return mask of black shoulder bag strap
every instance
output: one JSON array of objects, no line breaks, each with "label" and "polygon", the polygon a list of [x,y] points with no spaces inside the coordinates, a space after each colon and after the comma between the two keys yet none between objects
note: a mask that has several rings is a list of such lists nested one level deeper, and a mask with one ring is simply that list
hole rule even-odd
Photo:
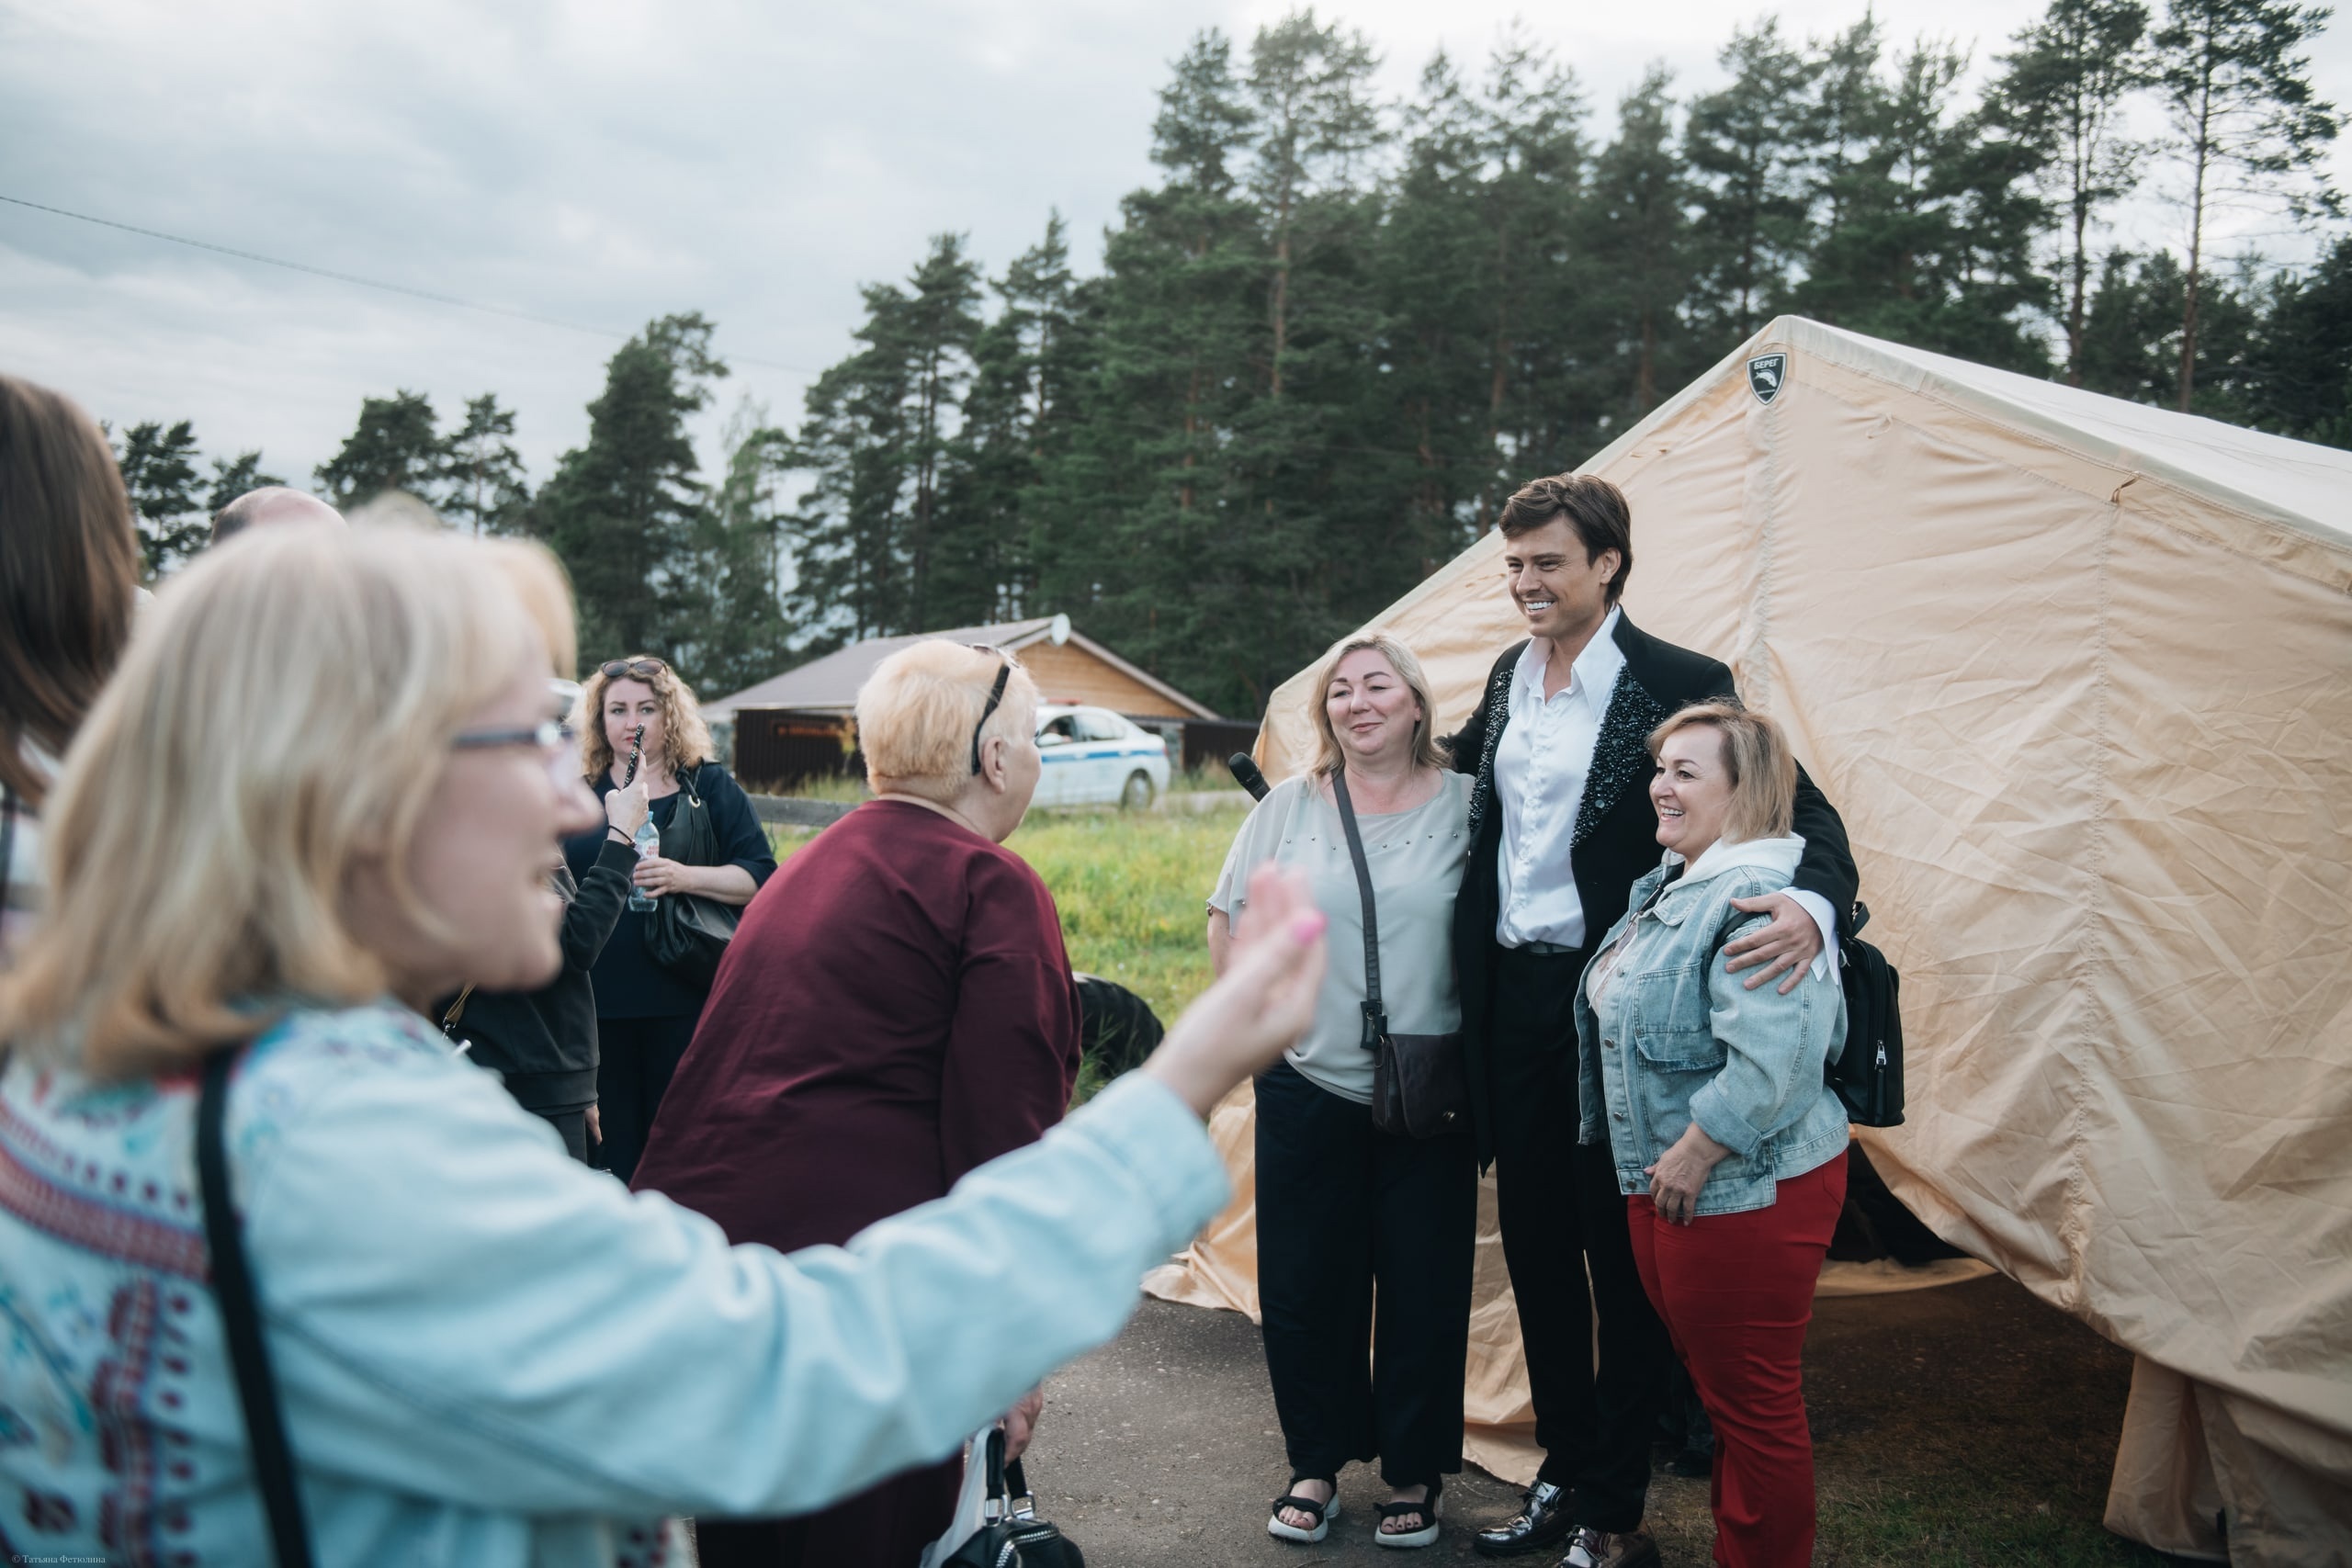
[{"label": "black shoulder bag strap", "polygon": [[313,1561],[236,1213],[230,1195],[224,1134],[229,1075],[243,1046],[215,1050],[204,1063],[198,1109],[198,1165],[210,1270],[251,1448],[255,1477],[266,1511],[277,1568],[310,1568]]},{"label": "black shoulder bag strap", "polygon": [[1342,768],[1332,774],[1333,788],[1359,886],[1365,948],[1366,998],[1362,1004],[1364,1022],[1361,1044],[1368,1051],[1378,1052],[1380,1041],[1388,1033],[1381,990],[1376,909],[1373,883]]}]

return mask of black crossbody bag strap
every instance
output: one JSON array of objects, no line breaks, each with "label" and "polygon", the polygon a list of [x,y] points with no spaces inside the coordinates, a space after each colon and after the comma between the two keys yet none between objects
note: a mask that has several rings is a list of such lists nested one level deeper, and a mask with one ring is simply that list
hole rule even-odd
[{"label": "black crossbody bag strap", "polygon": [[1373,883],[1342,768],[1332,775],[1333,788],[1359,886],[1365,948],[1366,998],[1363,1004],[1364,1024],[1362,1044],[1367,1051],[1377,1051],[1387,1028],[1381,991],[1376,911]]},{"label": "black crossbody bag strap", "polygon": [[249,1440],[256,1481],[266,1508],[277,1568],[310,1568],[313,1561],[236,1213],[230,1196],[224,1134],[229,1074],[243,1047],[216,1050],[204,1063],[198,1109],[198,1165],[212,1286],[218,1301]]}]

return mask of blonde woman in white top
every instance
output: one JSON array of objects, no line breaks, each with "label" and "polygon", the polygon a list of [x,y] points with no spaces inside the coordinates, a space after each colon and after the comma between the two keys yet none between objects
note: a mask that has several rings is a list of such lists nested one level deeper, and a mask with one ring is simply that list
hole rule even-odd
[{"label": "blonde woman in white top", "polygon": [[1360,890],[1332,784],[1344,773],[1374,890],[1383,1001],[1394,1034],[1448,1034],[1461,1027],[1451,942],[1453,900],[1463,873],[1470,777],[1446,769],[1424,674],[1408,648],[1374,631],[1346,641],[1329,656],[1314,688],[1320,752],[1315,768],[1273,788],[1240,829],[1209,903],[1208,944],[1220,970],[1236,925],[1248,926],[1246,883],[1252,869],[1272,862],[1305,871],[1317,908],[1330,922],[1329,959],[1312,1029],[1257,1084],[1256,1153],[1260,1290],[1267,1361],[1294,1478],[1269,1515],[1269,1534],[1306,1544],[1325,1540],[1336,1512],[1336,1474],[1348,1461],[1378,1459],[1388,1493],[1374,1539],[1383,1546],[1419,1547],[1436,1541],[1442,1478],[1459,1471],[1476,1193],[1473,1141],[1461,1133],[1418,1140],[1376,1132],[1371,1119],[1373,1054],[1363,1047],[1366,973]]}]

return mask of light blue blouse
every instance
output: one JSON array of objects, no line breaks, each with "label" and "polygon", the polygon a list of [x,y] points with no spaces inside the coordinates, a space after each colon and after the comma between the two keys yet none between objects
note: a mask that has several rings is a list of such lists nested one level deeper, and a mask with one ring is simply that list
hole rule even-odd
[{"label": "light blue blouse", "polygon": [[[665,1516],[807,1512],[910,1465],[938,1461],[1059,1363],[1113,1337],[1134,1309],[1140,1274],[1182,1245],[1227,1200],[1224,1170],[1197,1118],[1157,1081],[1132,1075],[1035,1145],[976,1169],[946,1198],[872,1227],[842,1248],[729,1247],[716,1224],[567,1159],[558,1137],[402,1009],[388,1006],[296,1014],[241,1063],[227,1112],[232,1169],[313,1540],[322,1562],[562,1567],[682,1561]],[[104,1086],[19,1055],[0,1078],[0,1516],[12,1551],[34,1557],[254,1564],[268,1560],[265,1524],[212,1296],[194,1190],[192,1080]]]}]

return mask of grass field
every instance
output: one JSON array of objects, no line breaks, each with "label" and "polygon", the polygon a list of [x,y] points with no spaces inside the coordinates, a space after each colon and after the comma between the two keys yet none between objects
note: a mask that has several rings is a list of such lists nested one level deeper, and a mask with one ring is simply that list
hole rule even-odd
[{"label": "grass field", "polygon": [[[1204,941],[1205,903],[1243,814],[1236,809],[1125,813],[1114,811],[1035,811],[1008,843],[1038,871],[1057,902],[1072,967],[1114,980],[1140,994],[1167,1023],[1209,982],[1210,973]],[[780,861],[809,838],[808,834],[782,829],[774,832]]]}]

